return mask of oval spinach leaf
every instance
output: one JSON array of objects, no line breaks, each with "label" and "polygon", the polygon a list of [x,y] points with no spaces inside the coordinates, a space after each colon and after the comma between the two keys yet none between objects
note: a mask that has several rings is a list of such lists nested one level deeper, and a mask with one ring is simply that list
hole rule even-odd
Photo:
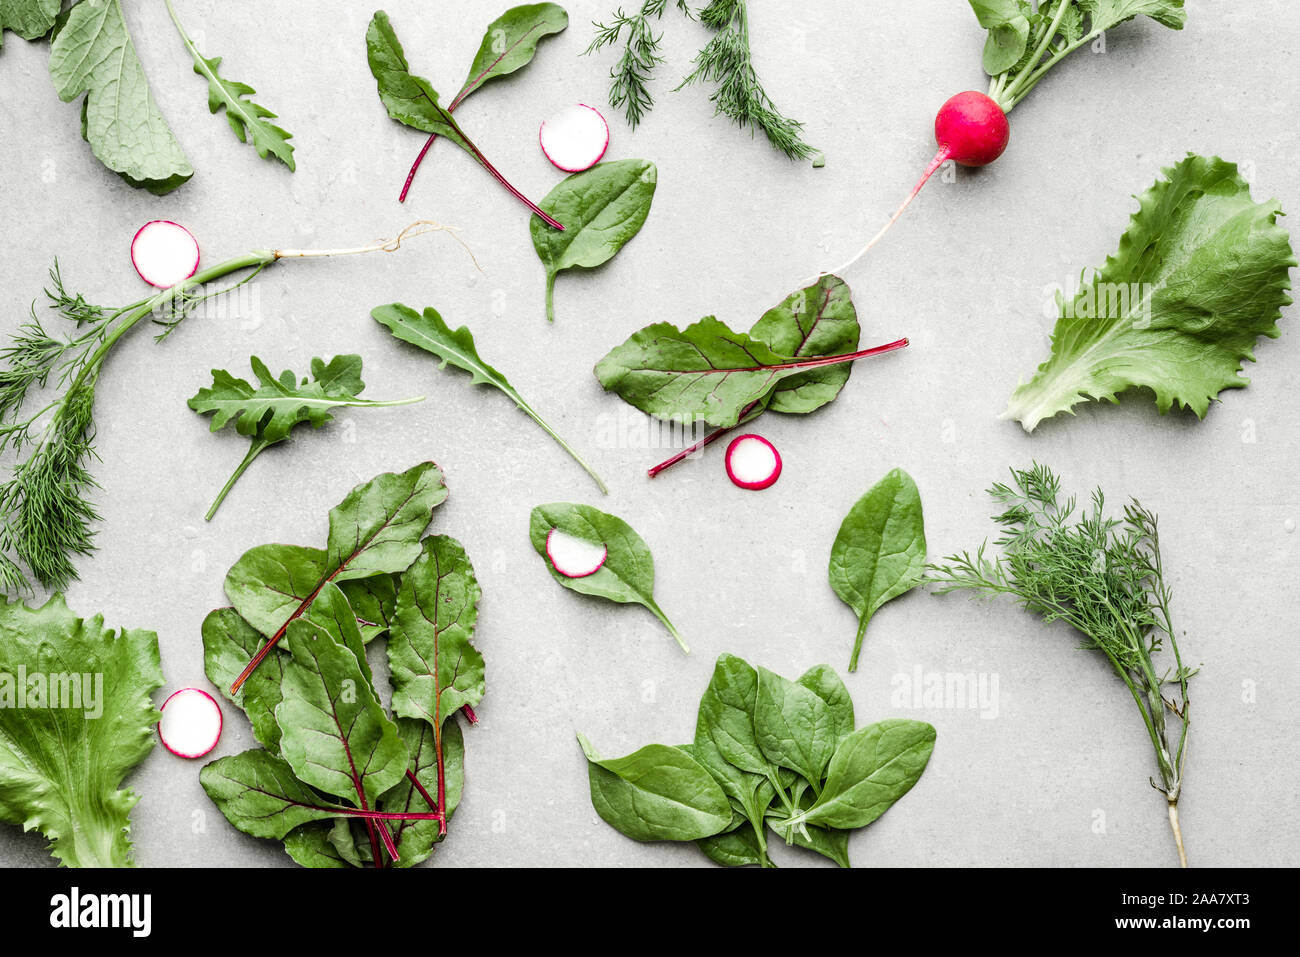
[{"label": "oval spinach leaf", "polygon": [[918,490],[910,476],[900,469],[894,469],[857,501],[843,521],[832,547],[829,568],[829,581],[837,595],[854,609],[860,620],[848,670],[855,671],[868,622],[879,606],[918,585],[923,577],[926,553],[922,508]]},{"label": "oval spinach leaf", "polygon": [[[570,503],[552,503],[535,507],[530,515],[530,539],[535,549],[544,560],[553,578],[563,586],[578,593],[600,597],[620,603],[638,603],[650,610],[665,626],[683,650],[689,652],[685,642],[654,600],[654,563],[650,550],[641,537],[623,520],[590,506]],[[566,576],[556,570],[547,552],[547,536],[553,528],[594,545],[604,545],[608,551],[605,562],[595,573],[579,578]]]},{"label": "oval spinach leaf", "polygon": [[824,771],[836,747],[835,727],[826,703],[815,693],[807,688],[759,667],[754,712],[754,726],[756,738],[765,757],[771,762],[797,772],[819,792]]},{"label": "oval spinach leaf", "polygon": [[691,841],[713,836],[731,825],[732,811],[726,796],[707,770],[682,749],[656,744],[649,745],[623,758],[601,759],[584,735],[577,736],[589,763],[589,780],[592,804],[602,819],[627,836],[640,841],[670,840]]},{"label": "oval spinach leaf", "polygon": [[594,268],[608,262],[640,229],[648,215],[657,184],[657,167],[644,159],[627,159],[598,164],[590,169],[570,176],[557,185],[540,203],[541,209],[565,226],[564,231],[554,230],[541,220],[529,220],[534,247],[547,272],[546,309],[548,321],[554,319],[553,293],[558,272],[574,267]]}]

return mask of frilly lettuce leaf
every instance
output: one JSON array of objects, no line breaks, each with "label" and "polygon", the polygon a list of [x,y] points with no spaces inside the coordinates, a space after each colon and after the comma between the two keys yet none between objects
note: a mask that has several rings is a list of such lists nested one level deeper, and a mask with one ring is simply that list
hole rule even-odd
[{"label": "frilly lettuce leaf", "polygon": [[1297,263],[1286,231],[1276,222],[1282,211],[1275,201],[1256,204],[1235,164],[1190,153],[1144,194],[1115,255],[1068,301],[1061,297],[1049,356],[1030,381],[1016,388],[1004,417],[1017,420],[1030,432],[1042,421],[1089,399],[1117,402],[1119,393],[1137,387],[1151,389],[1161,414],[1180,404],[1204,419],[1211,401],[1224,389],[1245,387],[1250,380],[1240,375],[1243,361],[1254,361],[1253,349],[1258,336],[1277,337],[1280,308],[1291,303],[1289,269]]}]

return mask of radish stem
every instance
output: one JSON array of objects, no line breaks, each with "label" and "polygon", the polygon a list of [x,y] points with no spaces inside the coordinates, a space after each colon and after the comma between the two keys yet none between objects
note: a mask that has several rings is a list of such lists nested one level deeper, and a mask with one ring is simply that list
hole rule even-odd
[{"label": "radish stem", "polygon": [[845,263],[829,273],[837,275],[841,274],[853,265],[872,248],[876,245],[897,221],[933,175],[951,156],[951,148],[945,145],[938,150],[912,190],[883,227],[868,241],[864,247]]}]

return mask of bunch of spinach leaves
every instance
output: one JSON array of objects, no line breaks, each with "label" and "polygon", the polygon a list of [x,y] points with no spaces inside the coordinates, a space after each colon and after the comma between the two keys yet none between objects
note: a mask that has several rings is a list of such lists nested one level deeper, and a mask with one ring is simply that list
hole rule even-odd
[{"label": "bunch of spinach leaves", "polygon": [[601,759],[585,736],[578,736],[588,761],[591,798],[597,813],[614,828],[639,841],[693,841],[711,859],[727,866],[774,866],[768,855],[768,831],[849,868],[848,832],[869,825],[913,787],[925,769],[934,746],[935,729],[927,723],[893,718],[855,729],[853,702],[841,680],[829,666],[819,665],[792,681],[723,653],[700,702],[694,741],[677,747],[651,744],[623,758]]},{"label": "bunch of spinach leaves", "polygon": [[[248,716],[260,748],[218,759],[202,769],[200,780],[206,792],[235,828],[254,836],[282,840],[291,858],[308,867],[410,866],[426,859],[445,834],[463,787],[463,740],[454,714],[463,708],[469,720],[484,691],[484,660],[472,643],[480,589],[462,545],[446,534],[420,538],[447,492],[440,470],[429,461],[400,474],[385,473],[356,488],[330,514],[326,549],[270,543],[250,549],[228,572],[224,586],[233,606],[212,611],[203,624],[205,667],[209,677]],[[366,645],[385,631],[392,713],[378,695]]]}]

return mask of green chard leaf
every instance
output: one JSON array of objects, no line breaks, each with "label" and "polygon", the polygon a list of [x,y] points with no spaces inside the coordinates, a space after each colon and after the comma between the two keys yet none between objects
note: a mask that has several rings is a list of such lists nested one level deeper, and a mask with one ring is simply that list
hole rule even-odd
[{"label": "green chard leaf", "polygon": [[909,474],[895,468],[859,499],[845,517],[831,549],[828,579],[836,594],[856,612],[860,620],[848,669],[855,672],[868,622],[881,605],[907,592],[921,582],[924,573],[926,549],[922,508],[918,489]]},{"label": "green chard leaf", "polygon": [[255,749],[215,760],[200,770],[200,782],[206,793],[231,824],[239,830],[254,837],[283,840],[292,830],[310,822],[334,821],[348,813],[348,806],[327,799],[298,779],[288,761],[266,750]]},{"label": "green chard leaf", "polygon": [[1247,184],[1233,163],[1192,154],[1170,169],[1142,197],[1117,250],[1071,301],[1061,300],[1049,357],[1030,380],[1016,388],[1004,417],[1017,420],[1031,433],[1040,422],[1090,399],[1118,402],[1118,394],[1132,388],[1150,389],[1161,415],[1181,404],[1202,419],[1221,390],[1246,386],[1250,380],[1240,375],[1244,360],[1254,361],[1253,349],[1259,336],[1277,338],[1280,309],[1291,302],[1289,269],[1297,263],[1287,233],[1276,221],[1282,210],[1276,202],[1254,204]]},{"label": "green chard leaf", "polygon": [[328,546],[325,550],[301,546],[274,544],[257,546],[244,553],[226,575],[225,591],[235,609],[246,622],[269,639],[230,686],[232,695],[283,637],[287,626],[306,611],[326,583],[338,584],[405,571],[421,553],[420,539],[429,523],[432,511],[448,494],[439,468],[429,461],[402,473],[384,473],[357,487],[330,512]]},{"label": "green chard leaf", "polygon": [[[439,795],[446,806],[446,816],[449,820],[461,800],[464,783],[464,744],[460,725],[454,720],[447,722],[442,729],[440,742],[436,742],[435,731],[426,721],[398,717],[395,722],[411,757],[411,767],[426,794]],[[391,826],[400,856],[395,866],[409,867],[424,861],[432,854],[433,846],[445,837],[445,829],[438,820],[396,820]],[[407,777],[379,798],[378,810],[389,813],[424,812],[429,808],[424,796]],[[440,745],[445,781],[439,781],[437,756]]]},{"label": "green chard leaf", "polygon": [[311,378],[303,377],[300,382],[293,372],[285,370],[277,379],[258,356],[250,357],[250,364],[260,384],[256,387],[224,370],[212,369],[213,385],[201,389],[188,400],[189,407],[201,415],[213,413],[210,431],[217,432],[234,420],[237,433],[251,438],[251,448],[219,494],[205,517],[210,521],[233,486],[256,457],[272,445],[287,440],[296,424],[307,423],[318,429],[334,419],[330,410],[342,407],[392,407],[422,401],[423,397],[384,401],[358,398],[365,385],[361,379],[362,360],[358,355],[335,356],[327,365],[320,357],[311,359]]},{"label": "green chard leaf", "polygon": [[444,368],[449,364],[471,374],[471,385],[488,385],[504,393],[527,415],[554,439],[595,481],[603,493],[608,494],[608,488],[600,477],[578,454],[523,398],[502,374],[479,356],[472,333],[465,325],[453,331],[434,308],[426,307],[422,314],[399,302],[374,308],[370,315],[397,338],[420,348],[442,360],[439,368]]},{"label": "green chard leaf", "polygon": [[287,653],[280,649],[271,652],[233,694],[230,689],[248,663],[258,652],[264,642],[264,636],[245,621],[233,607],[213,609],[204,620],[201,630],[204,652],[205,673],[222,694],[244,712],[250,721],[254,738],[269,751],[278,752],[280,731],[275,719],[275,710],[282,698],[281,688]]},{"label": "green chard leaf", "polygon": [[288,141],[292,135],[267,121],[277,118],[277,114],[249,99],[256,91],[249,85],[222,77],[219,72],[222,57],[207,58],[203,56],[184,28],[170,0],[166,0],[167,10],[193,61],[194,72],[209,83],[208,102],[210,113],[214,115],[224,108],[229,125],[240,142],[251,142],[260,157],[265,158],[272,154],[292,171],[296,169],[293,153],[294,148]]},{"label": "green chard leaf", "polygon": [[50,852],[67,867],[121,867],[130,865],[129,813],[139,798],[129,790],[119,790],[122,779],[150,753],[159,715],[150,698],[163,683],[157,635],[147,630],[105,630],[102,617],[77,618],[58,594],[37,610],[18,602],[0,601],[0,820],[42,833],[50,842]]},{"label": "green chard leaf", "polygon": [[49,68],[57,94],[66,103],[85,93],[82,111],[82,131],[96,157],[130,184],[160,195],[174,190],[192,177],[194,171],[155,103],[125,23],[119,0],[82,0],[70,10],[52,38]]},{"label": "green chard leaf", "polygon": [[[906,346],[907,340],[846,354],[805,358],[779,355],[753,335],[735,332],[711,315],[681,330],[666,322],[656,323],[639,331],[603,358],[594,369],[605,390],[614,392],[631,405],[656,417],[690,422],[699,419],[717,427],[731,427],[785,380]],[[815,408],[814,399],[790,397],[787,404],[793,411]],[[825,392],[813,394],[818,399],[825,400]]]},{"label": "green chard leaf", "polygon": [[[643,605],[661,621],[683,650],[689,652],[689,648],[653,598],[654,564],[650,550],[642,538],[624,520],[589,506],[570,503],[552,503],[535,507],[531,512],[529,534],[534,548],[543,559],[553,578],[564,587],[579,593],[603,598],[620,603],[637,603]],[[605,561],[594,573],[579,577],[571,577],[557,570],[548,552],[548,538],[553,530],[607,550]]]},{"label": "green chard leaf", "polygon": [[906,719],[888,719],[859,729],[841,741],[830,761],[825,782],[820,795],[810,808],[789,822],[792,826],[804,823],[842,829],[853,829],[866,826],[876,819],[912,788],[923,773],[934,747],[935,729],[929,724]]},{"label": "green chard leaf", "polygon": [[481,591],[469,560],[461,544],[447,535],[425,538],[421,554],[402,577],[387,648],[393,688],[393,711],[400,716],[424,720],[439,734],[447,718],[466,705],[478,705],[484,690],[484,661],[472,641]]},{"label": "green chard leaf", "polygon": [[726,796],[708,771],[683,749],[655,744],[649,745],[623,758],[601,759],[589,741],[579,733],[578,738],[588,762],[592,804],[602,819],[627,836],[639,841],[673,840],[688,841],[709,837],[726,829],[732,821],[731,808]]},{"label": "green chard leaf", "polygon": [[555,3],[534,3],[511,7],[488,26],[465,82],[453,101],[456,106],[468,96],[492,80],[515,72],[532,61],[540,41],[547,36],[562,32],[568,26],[568,16],[564,9]]},{"label": "green chard leaf", "polygon": [[[858,348],[860,329],[849,286],[837,276],[824,275],[814,284],[797,291],[766,312],[749,331],[750,337],[764,344],[778,355],[799,358],[811,358],[851,353]],[[847,363],[813,370],[784,378],[772,389],[767,407],[772,411],[790,414],[804,414],[812,412],[835,399],[850,377],[853,364]]]},{"label": "green chard leaf", "polygon": [[61,0],[0,0],[0,46],[2,46],[4,31],[9,30],[27,40],[34,40],[45,36],[53,27],[61,7]]},{"label": "green chard leaf", "polygon": [[553,230],[537,219],[530,219],[530,230],[534,247],[546,271],[546,311],[548,320],[554,321],[554,285],[559,272],[576,267],[595,268],[609,261],[640,229],[648,216],[657,184],[657,169],[653,163],[640,159],[627,159],[596,164],[588,170],[570,175],[554,187],[541,202],[541,209],[566,226],[563,231]]}]

